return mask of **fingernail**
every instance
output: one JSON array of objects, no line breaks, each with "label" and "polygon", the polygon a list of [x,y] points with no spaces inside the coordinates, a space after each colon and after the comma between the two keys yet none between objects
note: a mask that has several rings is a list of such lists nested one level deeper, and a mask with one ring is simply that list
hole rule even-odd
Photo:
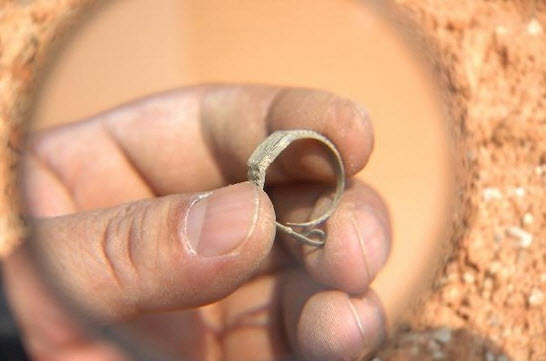
[{"label": "fingernail", "polygon": [[362,299],[353,298],[349,299],[349,304],[362,338],[363,342],[358,352],[359,356],[364,356],[374,351],[384,340],[387,334],[386,327],[386,319],[383,307],[378,297],[373,291],[369,291]]},{"label": "fingernail", "polygon": [[259,197],[257,190],[251,183],[247,182],[220,189],[200,197],[191,205],[186,218],[185,227],[186,239],[190,252],[205,257],[215,257],[228,254],[235,250],[251,235],[257,220]]},{"label": "fingernail", "polygon": [[373,209],[366,207],[358,210],[354,213],[356,230],[362,251],[363,256],[371,277],[372,278],[377,274],[386,261],[388,257],[390,246],[390,238],[387,224],[378,217]]}]

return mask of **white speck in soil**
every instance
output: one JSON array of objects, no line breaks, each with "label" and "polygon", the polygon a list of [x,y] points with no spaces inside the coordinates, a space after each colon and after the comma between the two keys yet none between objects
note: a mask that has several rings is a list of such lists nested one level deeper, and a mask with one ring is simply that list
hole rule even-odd
[{"label": "white speck in soil", "polygon": [[500,199],[502,198],[502,194],[498,188],[494,187],[487,187],[483,189],[482,194],[485,201],[496,200]]},{"label": "white speck in soil", "polygon": [[447,343],[451,341],[452,336],[452,332],[449,328],[445,327],[444,327],[437,329],[433,334],[434,339],[442,343]]},{"label": "white speck in soil", "polygon": [[517,187],[513,189],[514,195],[521,198],[525,196],[526,193],[525,188],[521,187]]},{"label": "white speck in soil", "polygon": [[535,36],[539,35],[543,33],[543,28],[540,22],[535,18],[528,23],[527,27],[527,31],[530,35]]},{"label": "white speck in soil", "polygon": [[498,25],[495,29],[496,34],[499,35],[505,35],[509,33],[508,29],[504,26],[500,25]]},{"label": "white speck in soil", "polygon": [[474,275],[473,274],[469,272],[465,272],[463,275],[463,279],[465,283],[474,283],[475,279]]},{"label": "white speck in soil", "polygon": [[536,288],[532,290],[530,295],[529,296],[528,301],[530,306],[538,306],[543,304],[545,298],[544,293],[540,290]]},{"label": "white speck in soil", "polygon": [[519,244],[522,248],[527,248],[531,245],[533,241],[533,237],[531,234],[516,226],[512,226],[507,229],[507,234],[512,237],[516,238],[518,240]]},{"label": "white speck in soil", "polygon": [[522,221],[524,225],[528,225],[532,224],[534,220],[534,216],[530,213],[529,214],[528,212],[523,215]]}]

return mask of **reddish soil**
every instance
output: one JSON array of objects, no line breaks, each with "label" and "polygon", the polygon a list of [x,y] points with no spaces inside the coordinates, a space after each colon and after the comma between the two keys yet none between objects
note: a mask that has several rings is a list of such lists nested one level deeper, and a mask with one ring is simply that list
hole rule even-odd
[{"label": "reddish soil", "polygon": [[[432,296],[427,300],[414,330],[405,332],[377,357],[383,360],[515,360],[546,360],[546,39],[546,3],[529,1],[449,1],[399,1],[413,16],[438,49],[449,81],[454,114],[462,136],[467,143],[465,158],[467,181],[464,200],[467,207],[462,224],[468,227],[460,237],[455,237],[455,251],[448,261],[443,274],[438,280]],[[425,331],[442,325],[450,328],[433,331]]]}]

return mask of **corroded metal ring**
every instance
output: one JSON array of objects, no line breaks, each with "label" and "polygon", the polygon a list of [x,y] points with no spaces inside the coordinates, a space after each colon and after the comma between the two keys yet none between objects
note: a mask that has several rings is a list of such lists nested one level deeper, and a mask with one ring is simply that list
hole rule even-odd
[{"label": "corroded metal ring", "polygon": [[260,187],[264,189],[266,171],[276,158],[293,142],[302,139],[313,139],[322,143],[328,148],[330,156],[335,168],[336,178],[337,183],[334,197],[329,208],[319,217],[306,222],[298,223],[287,223],[286,225],[276,222],[277,229],[291,236],[302,243],[318,247],[324,246],[326,238],[325,232],[317,227],[331,216],[339,204],[345,187],[345,173],[343,163],[339,152],[335,146],[328,138],[317,132],[303,129],[304,130],[286,130],[274,132],[259,145],[248,160],[248,179]]}]

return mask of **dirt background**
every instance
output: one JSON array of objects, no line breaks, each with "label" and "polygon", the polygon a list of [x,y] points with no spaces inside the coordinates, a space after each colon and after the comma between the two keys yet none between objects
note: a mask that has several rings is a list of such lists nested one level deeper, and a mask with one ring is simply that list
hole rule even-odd
[{"label": "dirt background", "polygon": [[[546,181],[546,2],[540,1],[429,0],[401,0],[392,5],[396,10],[407,13],[435,54],[449,93],[454,134],[464,147],[458,148],[464,167],[460,195],[462,213],[455,215],[454,252],[447,261],[445,268],[419,313],[389,345],[375,356],[377,360],[480,360],[493,361],[546,360],[546,201],[544,195]],[[63,0],[21,1],[0,1],[0,136],[5,147],[0,148],[0,188],[0,245],[4,255],[21,239],[22,231],[17,210],[15,185],[13,174],[22,131],[23,112],[28,107],[30,86],[36,67],[43,59],[47,46],[88,1]]]}]

